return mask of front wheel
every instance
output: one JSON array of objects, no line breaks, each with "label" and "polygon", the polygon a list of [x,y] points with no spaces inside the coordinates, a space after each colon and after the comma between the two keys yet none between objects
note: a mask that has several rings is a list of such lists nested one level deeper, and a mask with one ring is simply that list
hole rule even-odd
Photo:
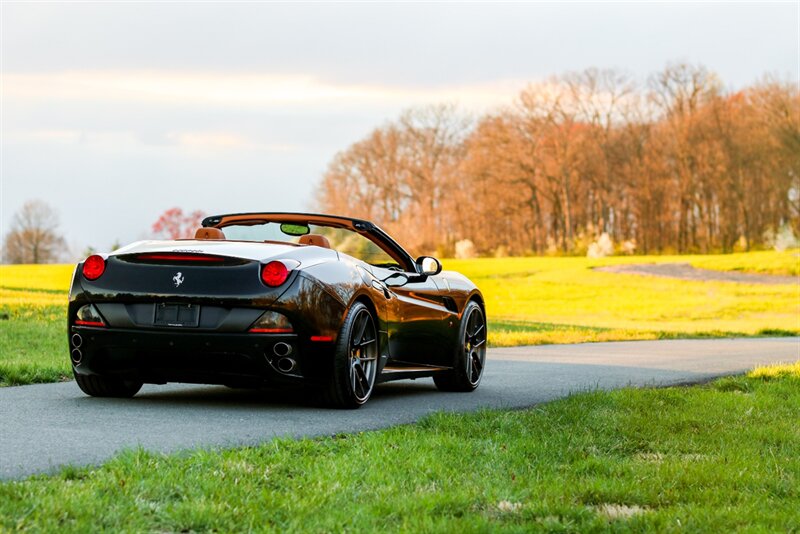
[{"label": "front wheel", "polygon": [[97,375],[83,375],[74,373],[75,379],[80,389],[88,395],[97,397],[129,398],[134,396],[143,386],[143,382],[129,381],[117,378],[99,376]]},{"label": "front wheel", "polygon": [[377,372],[379,348],[376,323],[368,308],[362,303],[356,302],[349,311],[340,330],[335,351],[332,374],[328,385],[323,392],[326,403],[334,407],[347,408],[357,408],[365,404],[372,394]]},{"label": "front wheel", "polygon": [[459,340],[454,359],[452,370],[434,375],[433,379],[438,389],[444,391],[452,391],[469,392],[475,390],[480,383],[485,365],[487,332],[485,316],[480,306],[475,301],[469,301],[463,312],[459,335]]}]

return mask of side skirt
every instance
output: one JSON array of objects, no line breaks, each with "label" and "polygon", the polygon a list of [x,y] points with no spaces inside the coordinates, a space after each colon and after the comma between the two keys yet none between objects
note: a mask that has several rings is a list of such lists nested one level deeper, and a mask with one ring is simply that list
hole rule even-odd
[{"label": "side skirt", "polygon": [[382,383],[396,380],[422,378],[434,376],[436,373],[451,370],[447,367],[416,365],[404,365],[397,362],[393,362],[385,366],[380,376],[377,377],[377,383]]}]

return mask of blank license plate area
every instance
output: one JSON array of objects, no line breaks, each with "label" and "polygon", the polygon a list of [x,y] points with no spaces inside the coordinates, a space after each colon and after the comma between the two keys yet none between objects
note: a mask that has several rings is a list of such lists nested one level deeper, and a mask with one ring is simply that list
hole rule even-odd
[{"label": "blank license plate area", "polygon": [[199,323],[200,306],[189,304],[156,304],[155,309],[154,326],[183,327],[197,327]]}]

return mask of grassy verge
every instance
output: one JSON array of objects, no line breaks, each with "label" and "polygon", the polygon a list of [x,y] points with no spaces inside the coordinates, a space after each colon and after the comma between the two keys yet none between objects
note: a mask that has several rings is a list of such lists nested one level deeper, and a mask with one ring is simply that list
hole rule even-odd
[{"label": "grassy verge", "polygon": [[60,381],[72,377],[67,349],[65,315],[67,309],[63,306],[0,306],[0,377],[0,386],[18,385]]},{"label": "grassy verge", "polygon": [[127,452],[98,469],[67,469],[57,476],[0,483],[0,530],[80,532],[87,531],[411,531],[566,531],[790,531],[800,525],[800,426],[800,363],[790,366],[759,370],[745,377],[726,378],[704,386],[586,393],[524,411],[489,411],[466,415],[436,414],[418,424],[362,434],[309,440],[280,440],[257,447],[218,451],[199,451],[167,456],[138,451]]},{"label": "grassy verge", "polygon": [[587,326],[532,322],[502,319],[489,322],[489,347],[509,347],[525,345],[536,345],[616,341],[632,341],[670,339],[700,339],[746,337],[784,337],[797,336],[800,332],[792,329],[764,328],[754,331],[742,332],[718,330],[704,331],[665,331],[591,327]]}]

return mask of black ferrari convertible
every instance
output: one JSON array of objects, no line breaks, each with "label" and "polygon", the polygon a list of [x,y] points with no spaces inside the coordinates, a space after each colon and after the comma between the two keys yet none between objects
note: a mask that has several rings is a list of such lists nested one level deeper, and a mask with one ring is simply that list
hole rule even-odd
[{"label": "black ferrari convertible", "polygon": [[193,239],[137,242],[108,254],[92,255],[76,267],[69,295],[68,326],[72,366],[78,386],[89,396],[133,397],[145,383],[183,382],[227,385],[232,387],[305,386],[319,390],[329,405],[354,408],[366,403],[378,382],[431,376],[439,390],[472,392],[479,384],[484,370],[487,332],[483,298],[477,287],[460,273],[442,272],[439,260],[426,256],[414,259],[381,229],[365,220],[325,215],[286,213],[248,213],[207,217]]}]

